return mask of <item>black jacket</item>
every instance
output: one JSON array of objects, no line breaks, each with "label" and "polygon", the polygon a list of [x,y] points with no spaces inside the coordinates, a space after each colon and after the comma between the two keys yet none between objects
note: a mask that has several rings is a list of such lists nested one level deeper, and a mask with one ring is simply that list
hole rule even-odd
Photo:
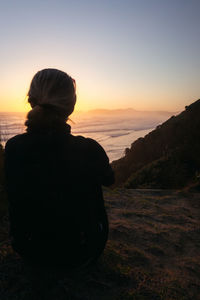
[{"label": "black jacket", "polygon": [[29,256],[33,259],[49,259],[47,252],[51,258],[56,255],[62,260],[67,257],[72,261],[78,261],[82,254],[81,261],[102,251],[107,240],[108,226],[101,185],[111,185],[114,181],[113,172],[109,164],[108,158],[102,147],[94,140],[80,136],[74,136],[70,134],[70,126],[66,125],[58,130],[34,130],[11,138],[7,143],[5,149],[5,165],[7,189],[10,211],[10,233],[13,239],[14,249],[23,256]]}]

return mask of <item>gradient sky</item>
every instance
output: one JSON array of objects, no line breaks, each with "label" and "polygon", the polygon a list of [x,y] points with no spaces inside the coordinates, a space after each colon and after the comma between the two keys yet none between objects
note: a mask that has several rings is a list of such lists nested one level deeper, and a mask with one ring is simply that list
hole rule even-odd
[{"label": "gradient sky", "polygon": [[31,79],[38,70],[49,67],[55,67],[67,72],[76,79],[78,99],[77,110],[85,110],[97,108],[122,108],[131,107],[141,110],[167,110],[176,111],[180,110],[200,97],[200,16],[200,0],[75,0],[71,1],[63,0],[6,0],[0,0],[0,111],[21,111],[30,109],[25,99]]}]

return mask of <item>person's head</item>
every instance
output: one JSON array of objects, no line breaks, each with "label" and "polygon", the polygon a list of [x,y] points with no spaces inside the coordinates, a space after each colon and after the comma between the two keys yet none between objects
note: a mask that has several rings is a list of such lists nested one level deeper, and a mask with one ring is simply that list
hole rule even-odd
[{"label": "person's head", "polygon": [[76,89],[75,80],[71,78],[68,74],[62,71],[56,69],[52,69],[44,69],[36,73],[33,78],[31,82],[30,87],[28,94],[28,101],[33,109],[36,105],[43,106],[48,105],[49,107],[51,106],[61,113],[67,117],[73,112],[76,101]]},{"label": "person's head", "polygon": [[28,120],[26,123],[27,126],[37,124],[39,127],[39,123],[47,123],[52,124],[56,122],[64,122],[73,111],[76,101],[76,87],[75,80],[66,73],[62,71],[55,69],[48,68],[50,69],[44,69],[36,73],[32,79],[28,93],[28,101],[32,108],[28,115]]}]

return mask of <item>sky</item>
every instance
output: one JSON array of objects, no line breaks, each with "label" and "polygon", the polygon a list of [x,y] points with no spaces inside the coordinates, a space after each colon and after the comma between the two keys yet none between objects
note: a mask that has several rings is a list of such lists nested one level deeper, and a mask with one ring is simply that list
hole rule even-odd
[{"label": "sky", "polygon": [[31,79],[36,72],[44,68],[57,68],[66,72],[76,80],[77,88],[77,110],[87,110],[99,108],[112,109],[130,107],[139,110],[157,110],[180,111],[187,105],[200,98],[200,16],[200,0],[75,0],[71,1],[63,0],[0,0],[0,111],[25,111],[29,110],[26,98]]}]

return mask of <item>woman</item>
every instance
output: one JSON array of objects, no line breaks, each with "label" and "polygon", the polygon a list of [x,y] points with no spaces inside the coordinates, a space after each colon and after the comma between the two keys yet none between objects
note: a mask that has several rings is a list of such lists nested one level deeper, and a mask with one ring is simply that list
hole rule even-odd
[{"label": "woman", "polygon": [[45,69],[40,71],[33,77],[28,94],[28,101],[33,109],[28,114],[26,124],[28,132],[11,138],[7,143],[5,149],[5,164],[8,196],[10,208],[10,233],[12,238],[14,250],[20,254],[24,259],[38,265],[74,268],[93,262],[100,256],[106,244],[108,232],[108,223],[102,193],[102,185],[109,186],[114,182],[114,177],[107,155],[101,146],[94,140],[80,136],[73,136],[70,132],[70,127],[66,122],[69,116],[73,112],[76,101],[76,89],[75,82],[68,74],[56,69]]}]

